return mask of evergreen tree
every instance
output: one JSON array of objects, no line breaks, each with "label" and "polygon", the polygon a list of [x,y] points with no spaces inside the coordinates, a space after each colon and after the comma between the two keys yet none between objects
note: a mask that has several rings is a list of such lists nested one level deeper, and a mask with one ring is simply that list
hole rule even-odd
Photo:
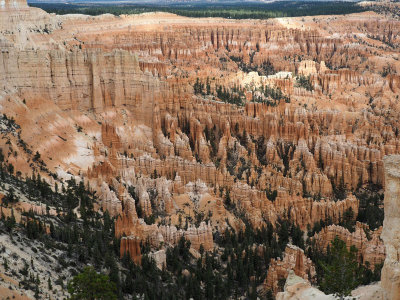
[{"label": "evergreen tree", "polygon": [[331,243],[329,258],[328,263],[321,263],[324,273],[321,284],[321,289],[328,294],[336,294],[340,296],[346,296],[351,294],[349,293],[360,284],[359,273],[358,275],[359,267],[356,257],[357,249],[353,246],[348,250],[345,242],[341,240],[336,236],[334,240]]},{"label": "evergreen tree", "polygon": [[71,296],[70,300],[110,300],[117,299],[116,292],[115,284],[111,282],[108,276],[102,274],[98,274],[93,267],[85,267],[84,271],[76,276],[69,282],[68,287],[68,291]]},{"label": "evergreen tree", "polygon": [[226,189],[225,197],[225,201],[224,202],[227,207],[230,208],[231,204],[232,204],[230,196],[230,192],[229,189]]}]

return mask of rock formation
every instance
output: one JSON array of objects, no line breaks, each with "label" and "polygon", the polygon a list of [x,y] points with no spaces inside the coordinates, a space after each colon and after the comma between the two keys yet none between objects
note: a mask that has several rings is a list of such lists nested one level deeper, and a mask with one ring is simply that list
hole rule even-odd
[{"label": "rock formation", "polygon": [[[138,205],[146,217],[152,216],[154,208],[169,214],[177,214],[173,194],[186,194],[184,186],[199,180],[205,184],[209,194],[217,198],[219,189],[230,189],[233,202],[244,210],[254,227],[264,226],[264,217],[273,222],[288,215],[303,229],[317,221],[330,218],[336,223],[343,212],[350,207],[357,213],[358,201],[350,195],[342,201],[331,201],[338,186],[351,191],[366,183],[384,185],[382,156],[400,152],[400,144],[396,134],[397,104],[389,100],[398,89],[399,81],[395,73],[382,78],[380,66],[365,70],[369,60],[374,60],[367,50],[350,50],[345,46],[350,43],[361,43],[358,39],[341,34],[347,30],[362,31],[360,24],[368,24],[369,33],[383,37],[390,22],[384,19],[379,27],[370,22],[375,17],[367,13],[350,19],[339,18],[332,20],[318,19],[319,24],[307,18],[303,21],[310,29],[288,28],[275,20],[242,22],[231,20],[193,20],[167,14],[115,17],[109,15],[97,17],[49,15],[40,10],[28,8],[24,3],[7,0],[0,10],[3,17],[0,26],[2,50],[0,54],[1,65],[0,86],[5,87],[2,108],[22,124],[22,138],[43,156],[50,167],[88,179],[102,199],[102,208],[114,215],[122,214],[128,185],[137,185]],[[291,100],[275,106],[250,101],[259,92],[258,82],[273,87],[279,87]],[[241,82],[249,82],[243,107],[217,101],[217,86],[232,89]],[[254,51],[253,63],[261,64],[267,60],[272,61],[275,75],[267,76],[241,71],[230,57],[238,57],[246,63]],[[154,176],[170,179],[168,190],[159,190],[153,204],[139,178]],[[193,84],[197,78],[204,82],[212,73],[214,78],[210,84],[210,96],[193,95]],[[297,86],[295,71],[310,77],[313,92]],[[338,30],[338,38],[328,38],[318,33],[326,22]],[[10,157],[9,161],[29,173],[28,157]],[[273,59],[279,56],[293,57],[305,53],[308,58],[300,61]],[[368,44],[369,51],[385,57],[385,51]],[[266,196],[265,190],[277,191],[277,197],[273,203]],[[349,68],[340,68],[342,57],[350,57]],[[20,30],[34,23],[41,27],[36,30]],[[397,27],[393,26],[393,43],[398,40]],[[4,149],[18,148],[18,141],[11,146],[4,145]],[[351,89],[357,94],[357,102],[352,101]],[[391,107],[388,117],[383,115],[386,106]],[[151,31],[144,29],[149,22],[154,25]],[[358,63],[357,57],[363,57],[363,64]],[[116,180],[124,187],[120,192]],[[399,63],[392,61],[395,70]],[[291,51],[284,47],[291,44]],[[238,45],[250,45],[245,49]]]},{"label": "rock formation", "polygon": [[160,250],[150,254],[150,258],[154,260],[156,264],[157,267],[161,270],[166,267],[166,254],[165,250]]},{"label": "rock formation", "polygon": [[372,231],[368,238],[364,229],[368,229],[362,224],[357,221],[356,227],[354,232],[350,233],[347,229],[337,225],[331,225],[322,229],[321,232],[315,234],[313,239],[322,251],[326,251],[327,246],[330,245],[335,238],[337,236],[346,243],[347,247],[355,246],[358,250],[358,258],[360,262],[365,264],[367,261],[373,270],[375,265],[382,263],[385,259],[385,248],[380,237],[381,236],[382,228]]},{"label": "rock formation", "polygon": [[283,255],[283,259],[278,258],[276,259],[272,259],[269,268],[267,276],[264,282],[264,289],[271,290],[273,294],[277,294],[279,290],[278,284],[280,280],[283,280],[287,278],[291,271],[298,276],[308,281],[314,281],[316,273],[315,268],[311,260],[305,256],[304,251],[296,246],[288,244]]},{"label": "rock formation", "polygon": [[[367,185],[387,189],[385,224],[382,235],[388,251],[381,281],[391,297],[400,293],[398,286],[397,223],[395,158],[388,159],[384,171],[383,156],[400,153],[400,105],[398,100],[400,88],[400,62],[396,57],[400,36],[400,23],[397,19],[368,12],[343,16],[323,16],[261,20],[194,19],[163,13],[122,16],[103,15],[95,17],[80,15],[57,16],[29,6],[22,0],[2,0],[0,6],[0,104],[2,115],[0,121],[0,144],[5,164],[11,164],[20,176],[39,174],[53,186],[62,186],[72,178],[85,182],[100,200],[94,206],[116,218],[115,233],[121,240],[121,256],[128,253],[134,261],[140,262],[140,243],[149,241],[158,267],[163,266],[165,247],[174,246],[182,236],[189,240],[193,249],[211,251],[215,248],[213,234],[229,228],[240,231],[247,223],[256,229],[286,218],[304,230],[322,220],[338,224],[346,211],[351,208],[356,218],[360,204],[353,192]],[[360,225],[353,234],[332,224],[314,237],[323,250],[336,234],[360,250],[360,261],[373,265],[383,259],[384,251],[377,231],[368,239]],[[273,260],[265,285],[276,292],[278,280],[285,277],[290,267],[304,279],[315,270],[301,250],[288,246],[283,261]],[[196,83],[205,88],[198,93]],[[304,75],[307,82],[302,82],[298,75]]]},{"label": "rock formation", "polygon": [[[384,243],[386,250],[386,256],[381,275],[381,283],[360,287],[353,291],[351,295],[363,300],[375,299],[382,300],[395,300],[400,299],[399,264],[399,260],[397,240],[399,227],[398,192],[400,188],[400,155],[389,155],[384,158],[385,178],[385,197],[384,201],[385,213],[385,217],[381,237]],[[284,292],[278,293],[276,299],[282,300],[297,299],[336,299],[325,295],[315,288],[311,287],[310,283],[296,276],[292,270],[286,281]],[[314,236],[315,241],[325,245],[332,235],[337,235],[349,245],[354,245],[354,241],[362,250],[366,247],[362,245],[365,240],[361,230],[362,226],[359,223],[355,232],[351,234],[345,229],[337,226],[330,226]],[[374,237],[380,230],[373,233]],[[377,238],[373,237],[371,241]]]},{"label": "rock formation", "polygon": [[141,257],[140,240],[139,238],[132,236],[128,236],[130,237],[122,237],[121,240],[120,251],[120,255],[121,259],[124,255],[129,255],[132,260],[136,263],[140,263],[141,261]]},{"label": "rock formation", "polygon": [[116,227],[116,236],[119,237],[123,235],[131,236],[135,236],[140,240],[144,242],[149,241],[153,247],[158,247],[165,245],[176,245],[181,237],[183,237],[191,242],[191,247],[199,251],[201,245],[203,245],[204,250],[208,251],[213,249],[214,245],[213,242],[212,227],[204,222],[201,222],[200,226],[196,227],[192,225],[186,230],[178,229],[174,226],[164,225],[158,226],[154,224],[152,225],[148,225],[142,220],[129,218],[129,216],[123,215],[117,219],[115,229]]},{"label": "rock formation", "polygon": [[351,296],[345,297],[339,297],[331,294],[327,295],[311,285],[310,282],[298,276],[290,269],[284,288],[284,292],[279,292],[276,296],[276,300],[334,300],[345,299],[352,300],[350,299],[369,300],[387,300],[387,299],[379,283],[366,286],[362,286],[351,292]]},{"label": "rock formation", "polygon": [[394,300],[400,299],[400,268],[399,247],[400,225],[400,208],[399,201],[400,181],[400,156],[388,156],[384,158],[385,170],[385,197],[384,202],[385,212],[385,216],[382,234],[381,236],[384,242],[386,250],[386,257],[382,271],[381,284],[387,295],[387,299]]},{"label": "rock formation", "polygon": [[332,295],[325,295],[324,293],[313,287],[311,285],[308,281],[299,276],[297,276],[293,270],[290,270],[284,287],[284,292],[277,293],[276,300],[313,300],[311,299],[320,300],[336,300],[337,298]]}]

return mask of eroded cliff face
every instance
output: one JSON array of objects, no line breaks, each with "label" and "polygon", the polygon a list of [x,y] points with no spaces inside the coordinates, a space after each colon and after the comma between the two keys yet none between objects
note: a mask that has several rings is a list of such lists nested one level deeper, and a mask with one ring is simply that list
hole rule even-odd
[{"label": "eroded cliff face", "polygon": [[398,194],[400,190],[400,156],[396,155],[397,156],[388,156],[384,158],[385,170],[385,180],[386,184],[385,193],[385,216],[382,234],[382,238],[386,248],[386,257],[382,272],[381,283],[383,288],[386,292],[388,299],[395,300],[400,299],[400,269],[399,246],[400,215],[399,206],[399,198]]},{"label": "eroded cliff face", "polygon": [[[352,296],[365,300],[369,299],[392,300],[400,299],[399,264],[399,257],[398,253],[399,249],[398,241],[399,219],[400,214],[398,209],[399,205],[398,200],[398,192],[400,189],[400,155],[389,155],[384,158],[385,182],[385,197],[384,201],[385,217],[383,227],[375,231],[369,241],[365,239],[361,224],[357,224],[357,228],[355,232],[351,233],[339,226],[330,226],[324,229],[312,238],[324,248],[332,238],[332,236],[336,236],[345,241],[348,246],[353,245],[362,249],[362,253],[364,261],[376,261],[377,256],[380,260],[384,257],[384,263],[381,275],[381,282],[367,286],[363,286],[358,288],[352,292]],[[286,281],[284,292],[278,294],[276,299],[315,299],[314,295],[319,295],[320,299],[337,299],[333,296],[329,295],[325,295],[311,286],[309,282],[296,276],[292,270]],[[378,241],[379,236],[382,238],[386,252],[386,256],[382,252],[383,248]],[[370,253],[374,257],[369,257]]]},{"label": "eroded cliff face", "polygon": [[[11,163],[21,175],[39,173],[52,184],[74,178],[84,181],[100,198],[97,208],[116,216],[115,236],[121,237],[121,256],[128,252],[134,261],[140,262],[140,242],[149,242],[154,249],[176,244],[181,237],[188,238],[194,251],[214,249],[213,233],[222,234],[228,227],[238,231],[248,224],[259,229],[270,223],[274,226],[278,220],[287,219],[305,230],[321,220],[338,224],[350,208],[356,218],[361,203],[352,193],[363,186],[372,185],[379,189],[392,182],[385,178],[383,159],[385,155],[400,153],[399,118],[400,65],[398,59],[399,21],[378,16],[370,12],[346,16],[287,18],[264,21],[254,20],[193,19],[162,13],[127,16],[56,16],[7,0],[0,8],[0,105],[2,111],[20,126],[21,131],[5,132],[0,144],[7,163]],[[370,241],[360,227],[353,233],[331,225],[314,237],[324,249],[335,234],[360,249],[363,261],[373,265],[383,259],[384,251],[376,231]],[[277,270],[268,284],[275,292],[276,280],[288,272]],[[388,282],[397,276],[387,266],[384,272]],[[394,248],[388,252],[391,262],[395,257]],[[158,254],[159,266],[163,265],[164,255]],[[40,153],[40,160],[34,157],[36,152]]]},{"label": "eroded cliff face", "polygon": [[141,260],[141,258],[140,239],[137,237],[122,237],[121,240],[120,250],[120,254],[121,258],[125,256],[126,255],[130,256],[130,257],[134,263],[140,264]]},{"label": "eroded cliff face", "polygon": [[326,251],[326,249],[337,236],[346,243],[347,247],[355,246],[358,250],[357,256],[360,263],[367,264],[374,270],[376,264],[381,264],[385,259],[385,247],[381,239],[382,227],[369,233],[369,237],[365,233],[369,231],[367,227],[357,221],[356,227],[354,232],[351,232],[345,228],[337,225],[331,225],[322,229],[319,233],[316,233],[312,239],[322,251]]}]

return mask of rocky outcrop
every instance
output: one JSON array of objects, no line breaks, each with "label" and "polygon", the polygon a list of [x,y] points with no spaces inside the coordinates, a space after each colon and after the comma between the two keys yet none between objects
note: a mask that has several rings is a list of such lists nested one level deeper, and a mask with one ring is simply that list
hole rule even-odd
[{"label": "rocky outcrop", "polygon": [[[352,296],[367,300],[371,299],[388,300],[393,300],[400,299],[400,284],[399,280],[400,276],[399,260],[397,240],[398,234],[400,214],[398,208],[398,192],[400,188],[400,155],[391,155],[384,158],[385,174],[385,197],[384,201],[385,217],[381,237],[384,243],[386,250],[386,256],[383,268],[381,274],[381,283],[360,287],[352,292]],[[282,300],[297,299],[335,299],[334,297],[325,295],[315,288],[311,287],[310,283],[298,277],[291,271],[286,282],[284,292],[278,293],[276,299]],[[361,249],[367,248],[361,244],[365,241],[361,224],[357,224],[356,232],[350,233],[345,229],[338,226],[329,226],[314,236],[315,240],[322,245],[326,245],[331,236],[337,235],[349,245],[356,243]],[[373,232],[374,237],[370,240],[376,240],[380,230]],[[366,251],[369,253],[373,251]]]},{"label": "rocky outcrop", "polygon": [[397,156],[388,156],[384,158],[385,170],[385,195],[384,202],[385,216],[381,238],[384,242],[386,250],[386,257],[382,271],[381,284],[387,295],[387,299],[394,300],[400,299],[400,258],[399,254],[400,248],[399,238],[400,234],[400,206],[399,202],[400,180],[400,156],[396,155]]},{"label": "rocky outcrop", "polygon": [[24,0],[5,0],[1,2],[0,6],[0,10],[3,11],[9,11],[18,10],[20,11],[28,8],[27,2]]},{"label": "rocky outcrop", "polygon": [[310,282],[306,280],[299,276],[297,276],[293,270],[290,270],[284,287],[284,291],[277,294],[276,300],[336,300],[337,298],[332,295],[327,295],[315,288],[311,286]]},{"label": "rocky outcrop", "polygon": [[138,237],[132,236],[128,236],[130,237],[123,237],[121,238],[120,251],[120,255],[121,259],[124,255],[129,255],[132,260],[133,261],[137,264],[140,264],[141,260],[141,258],[140,239]]},{"label": "rocky outcrop", "polygon": [[[61,22],[56,17],[52,17],[41,9],[28,7],[26,0],[4,0],[0,2],[0,41],[1,53],[6,55],[12,53],[12,49],[25,49],[39,46],[33,37],[33,32],[49,33],[60,28]],[[3,71],[0,77],[0,82],[6,75]]]},{"label": "rocky outcrop", "polygon": [[334,300],[345,299],[352,300],[350,299],[369,300],[387,300],[383,290],[379,283],[375,283],[370,285],[357,287],[357,289],[352,291],[350,296],[344,297],[336,296],[331,294],[327,295],[311,285],[310,282],[298,276],[291,270],[288,276],[284,287],[284,291],[277,293],[276,300]]},{"label": "rocky outcrop", "polygon": [[282,260],[279,258],[275,259],[271,259],[270,265],[268,271],[267,277],[264,282],[264,290],[271,290],[274,294],[278,293],[279,289],[278,282],[287,278],[291,271],[298,276],[306,280],[311,281],[315,280],[316,271],[314,266],[311,260],[305,256],[304,251],[296,246],[288,244],[286,248]]},{"label": "rocky outcrop", "polygon": [[199,228],[191,224],[187,230],[178,229],[174,226],[165,225],[157,226],[156,224],[148,225],[141,219],[134,219],[124,214],[118,218],[115,227],[116,236],[118,237],[124,235],[136,235],[142,242],[149,241],[153,247],[159,247],[165,245],[171,245],[173,246],[178,244],[180,238],[183,237],[191,242],[191,247],[199,251],[201,244],[205,250],[208,251],[212,250],[214,246],[213,242],[212,227],[204,222],[200,223]]},{"label": "rocky outcrop", "polygon": [[166,254],[165,250],[161,250],[154,252],[150,253],[150,258],[153,259],[156,264],[157,267],[161,270],[166,267]]},{"label": "rocky outcrop", "polygon": [[[0,58],[6,71],[0,78],[0,84],[18,89],[18,94],[25,98],[25,93],[33,97],[53,99],[63,110],[89,110],[102,111],[108,107],[127,105],[129,107],[140,105],[144,110],[152,108],[154,98],[161,97],[159,85],[150,75],[144,75],[140,70],[137,57],[126,51],[116,50],[110,55],[99,50],[77,51],[70,52],[59,50],[44,50],[28,51],[0,53]],[[151,125],[151,121],[138,113],[136,117],[144,123]],[[138,96],[142,100],[138,103]],[[148,84],[142,85],[142,81]],[[102,89],[97,88],[102,85]],[[141,105],[146,102],[146,106]]]},{"label": "rocky outcrop", "polygon": [[380,237],[381,236],[382,228],[376,230],[371,232],[368,238],[366,234],[367,227],[357,221],[354,233],[350,233],[347,229],[337,225],[331,225],[322,229],[321,232],[315,234],[313,238],[317,245],[322,251],[326,251],[326,249],[336,237],[336,236],[345,242],[348,248],[355,246],[358,250],[357,256],[359,261],[364,264],[368,263],[371,268],[374,269],[375,265],[382,263],[385,259],[385,248],[383,242]]},{"label": "rocky outcrop", "polygon": [[203,221],[197,229],[195,226],[190,226],[186,232],[184,233],[184,237],[190,241],[191,242],[191,246],[197,250],[199,250],[201,245],[203,245],[204,249],[204,250],[209,251],[213,249],[213,238],[212,229],[210,225],[211,224],[207,224]]}]

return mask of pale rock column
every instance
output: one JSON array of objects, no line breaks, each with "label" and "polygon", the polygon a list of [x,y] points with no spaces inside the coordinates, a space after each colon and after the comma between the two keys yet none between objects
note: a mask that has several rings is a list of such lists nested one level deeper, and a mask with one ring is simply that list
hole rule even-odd
[{"label": "pale rock column", "polygon": [[383,225],[383,229],[381,237],[386,247],[386,257],[382,271],[381,280],[381,285],[386,292],[388,300],[400,300],[400,155],[391,155],[384,158],[385,186],[385,191],[384,206],[385,216]]}]

